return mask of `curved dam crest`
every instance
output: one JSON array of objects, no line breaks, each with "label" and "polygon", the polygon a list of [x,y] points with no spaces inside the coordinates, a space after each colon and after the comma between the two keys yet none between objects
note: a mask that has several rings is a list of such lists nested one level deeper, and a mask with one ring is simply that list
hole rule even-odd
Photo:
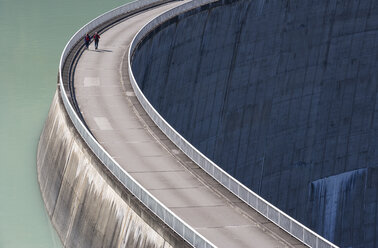
[{"label": "curved dam crest", "polygon": [[47,211],[54,226],[65,247],[154,247],[158,248],[187,247],[186,243],[178,238],[171,230],[167,228],[128,192],[114,180],[104,168],[102,164],[89,150],[71,123],[58,94],[55,94],[41,137],[37,157],[38,178]]},{"label": "curved dam crest", "polygon": [[[175,137],[165,136],[167,129],[152,123],[167,123],[158,115],[151,115],[151,108],[136,84],[130,65],[130,52],[150,28],[155,28],[157,22],[200,6],[205,2],[182,1],[165,3],[157,0],[140,0],[114,9],[92,20],[72,36],[62,53],[59,67],[57,95],[54,99],[40,139],[37,164],[40,187],[50,217],[65,247],[160,247],[164,246],[185,247],[190,246],[201,247],[302,247],[307,244],[313,247],[336,247],[294,220],[236,181],[196,150],[189,151],[190,157],[176,149]],[[101,49],[83,49],[81,41],[88,30],[102,30]],[[197,164],[199,156],[207,160],[218,175],[207,175]],[[219,175],[233,182],[226,186],[217,180]],[[141,28],[146,21],[163,12],[165,13]],[[242,194],[239,199],[234,195],[235,189]],[[110,119],[113,126],[102,125]],[[101,88],[101,78],[106,78],[105,83]],[[187,141],[182,140],[188,147],[193,148]],[[96,103],[89,105],[91,97]],[[128,67],[123,66],[126,59]],[[133,41],[126,53],[127,46]],[[172,133],[176,132],[167,126]]]},{"label": "curved dam crest", "polygon": [[172,19],[158,28],[141,43],[134,54],[132,64],[135,77],[145,95],[156,109],[174,128],[203,153],[229,173],[273,204],[315,231],[342,247],[375,247],[378,243],[376,231],[378,224],[377,156],[378,122],[376,111],[378,79],[377,71],[378,7],[375,1],[241,1],[219,1],[188,12]]}]

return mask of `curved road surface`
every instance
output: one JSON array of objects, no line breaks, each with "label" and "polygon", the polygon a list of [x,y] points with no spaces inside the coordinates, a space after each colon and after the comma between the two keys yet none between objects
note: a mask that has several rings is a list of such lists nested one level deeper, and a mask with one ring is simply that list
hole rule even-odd
[{"label": "curved road surface", "polygon": [[159,131],[146,114],[135,98],[127,74],[127,51],[132,39],[140,28],[150,20],[164,11],[184,3],[185,1],[171,3],[151,9],[133,16],[114,26],[101,35],[99,48],[96,52],[92,43],[89,50],[85,50],[78,62],[74,77],[76,95],[79,106],[87,125],[96,138],[116,161],[148,190],[164,204],[214,244],[219,247],[303,247],[298,241],[275,226],[226,190],[214,180],[208,176],[182,153]]}]

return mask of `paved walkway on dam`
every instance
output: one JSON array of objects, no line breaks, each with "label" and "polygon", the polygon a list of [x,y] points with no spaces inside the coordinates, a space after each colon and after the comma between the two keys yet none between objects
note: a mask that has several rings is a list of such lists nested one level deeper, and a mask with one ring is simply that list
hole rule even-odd
[{"label": "paved walkway on dam", "polygon": [[186,2],[180,1],[157,7],[130,17],[101,34],[99,49],[95,52],[93,42],[89,49],[84,51],[78,62],[74,77],[74,81],[77,101],[86,123],[95,137],[116,161],[142,185],[176,214],[214,244],[219,247],[304,247],[297,240],[287,234],[242,202],[207,175],[176,148],[157,128],[148,117],[137,101],[128,80],[127,69],[127,51],[132,39],[140,28],[150,20],[166,10]]}]

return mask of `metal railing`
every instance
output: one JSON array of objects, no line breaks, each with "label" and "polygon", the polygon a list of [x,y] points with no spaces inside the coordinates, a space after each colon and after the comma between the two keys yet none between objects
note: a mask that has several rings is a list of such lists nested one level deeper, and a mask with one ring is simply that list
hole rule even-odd
[{"label": "metal railing", "polygon": [[83,139],[92,151],[114,176],[138,199],[157,216],[181,237],[194,247],[207,248],[216,247],[212,243],[202,236],[165,206],[134,179],[114,160],[96,140],[85,126],[78,116],[70,102],[64,87],[62,72],[65,61],[77,42],[81,41],[86,33],[91,31],[108,21],[129,12],[133,12],[147,8],[152,5],[167,2],[166,0],[140,0],[122,6],[112,10],[98,17],[87,24],[74,34],[65,47],[61,56],[59,68],[60,94],[66,110],[73,124]]},{"label": "metal railing", "polygon": [[249,189],[223,170],[194,147],[173,128],[170,125],[154,108],[149,102],[140,89],[134,77],[131,67],[131,58],[134,50],[146,35],[163,23],[176,16],[183,13],[210,3],[215,2],[214,0],[202,0],[198,1],[192,1],[168,11],[159,16],[148,23],[140,30],[134,38],[130,47],[128,59],[129,77],[136,96],[143,107],[153,121],[172,142],[205,171],[216,180],[239,198],[254,209],[281,228],[296,238],[309,247],[320,248],[338,247],[303,225],[277,208]]}]

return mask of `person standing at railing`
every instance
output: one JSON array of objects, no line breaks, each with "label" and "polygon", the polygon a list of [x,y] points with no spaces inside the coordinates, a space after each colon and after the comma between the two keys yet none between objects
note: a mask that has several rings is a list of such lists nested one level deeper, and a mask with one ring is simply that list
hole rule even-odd
[{"label": "person standing at railing", "polygon": [[84,38],[86,48],[88,49],[91,37],[88,35],[88,34],[87,32]]},{"label": "person standing at railing", "polygon": [[100,37],[96,31],[95,34],[94,33],[93,38],[95,42],[95,49],[97,50]]}]

